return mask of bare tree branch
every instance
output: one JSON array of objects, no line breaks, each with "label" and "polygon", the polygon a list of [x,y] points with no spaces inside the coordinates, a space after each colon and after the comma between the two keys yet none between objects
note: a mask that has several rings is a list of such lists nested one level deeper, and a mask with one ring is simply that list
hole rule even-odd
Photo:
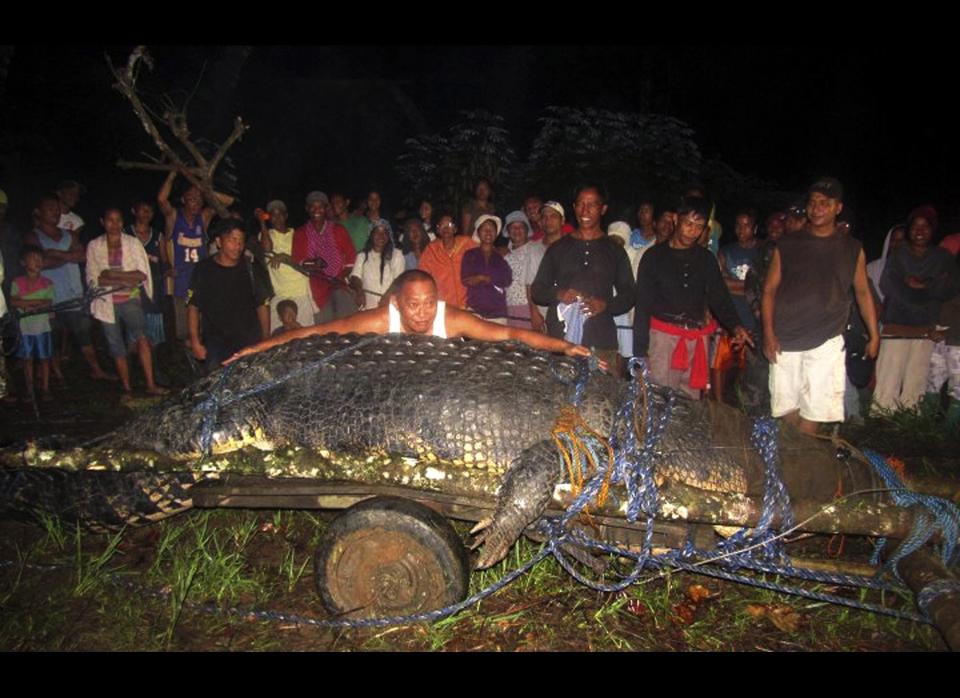
[{"label": "bare tree branch", "polygon": [[152,120],[163,122],[163,117],[146,103],[144,101],[143,105],[146,112],[151,118]]},{"label": "bare tree branch", "polygon": [[[178,108],[169,95],[163,94],[160,99],[165,111],[161,117],[143,102],[137,88],[137,73],[142,64],[152,70],[153,64],[145,46],[137,46],[131,53],[124,68],[116,67],[107,55],[108,67],[115,80],[113,87],[127,99],[144,129],[159,151],[160,157],[144,156],[155,162],[121,160],[116,163],[119,168],[179,173],[191,184],[201,191],[207,204],[216,210],[219,216],[224,217],[230,214],[220,199],[213,185],[216,170],[230,148],[240,139],[249,127],[243,122],[241,117],[236,117],[233,130],[209,161],[204,156],[200,149],[192,139],[188,125],[186,108],[199,87],[199,79],[183,108]],[[163,123],[180,144],[184,147],[192,162],[188,162],[177,153],[160,132],[158,126]]]},{"label": "bare tree branch", "polygon": [[113,87],[126,97],[144,129],[164,156],[172,163],[185,169],[186,165],[181,160],[173,149],[166,143],[140,99],[136,91],[135,78],[134,74],[138,61],[145,56],[145,47],[139,45],[131,54],[128,60],[126,68],[123,72],[115,67],[109,57],[106,57],[108,66],[116,81]]},{"label": "bare tree branch", "polygon": [[137,72],[140,61],[151,70],[153,69],[153,61],[144,45],[139,45],[133,50],[128,58],[126,73],[127,78],[131,85],[135,85]]},{"label": "bare tree branch", "polygon": [[185,114],[188,111],[189,105],[198,90],[207,68],[208,62],[204,60],[199,74],[192,90],[186,98],[181,111]]},{"label": "bare tree branch", "polygon": [[160,164],[164,164],[162,159],[150,153],[143,151],[142,150],[140,154],[147,160],[153,163]]},{"label": "bare tree branch", "polygon": [[182,143],[198,166],[206,168],[208,163],[206,159],[195,145],[190,139],[190,133],[187,123],[186,113],[182,112],[169,112],[165,115],[167,125],[176,138]]},{"label": "bare tree branch", "polygon": [[[182,174],[184,170],[170,163],[129,161],[125,160],[118,160],[115,165],[122,169],[135,169],[166,172],[176,171]],[[199,168],[192,168],[191,174],[195,176],[202,176],[203,170]]]},{"label": "bare tree branch", "polygon": [[164,109],[164,113],[169,112],[174,112],[178,110],[178,106],[170,96],[168,93],[163,93],[160,97],[160,101],[162,104]]},{"label": "bare tree branch", "polygon": [[227,139],[219,148],[209,164],[209,172],[211,177],[216,168],[231,146],[236,142],[241,139],[243,135],[250,127],[244,124],[241,117],[237,116],[234,122],[234,129]]}]

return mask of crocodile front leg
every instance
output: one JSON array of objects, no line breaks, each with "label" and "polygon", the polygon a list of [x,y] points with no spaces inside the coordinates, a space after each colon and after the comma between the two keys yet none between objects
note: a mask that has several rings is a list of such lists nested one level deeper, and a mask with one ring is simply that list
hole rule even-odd
[{"label": "crocodile front leg", "polygon": [[562,476],[560,459],[553,441],[542,441],[524,450],[509,468],[499,489],[497,507],[493,516],[483,520],[470,533],[479,533],[470,548],[474,549],[484,545],[475,563],[475,569],[484,569],[502,560],[527,526],[539,518],[552,498],[554,488]]}]

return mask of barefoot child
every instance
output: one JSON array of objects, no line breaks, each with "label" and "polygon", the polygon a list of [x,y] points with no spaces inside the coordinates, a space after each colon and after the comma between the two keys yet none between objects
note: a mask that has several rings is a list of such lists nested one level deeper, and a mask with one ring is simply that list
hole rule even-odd
[{"label": "barefoot child", "polygon": [[[23,317],[19,319],[21,338],[17,351],[17,357],[23,360],[26,388],[23,402],[34,403],[34,359],[38,360],[41,400],[51,401],[49,386],[50,361],[53,346],[50,321],[47,312]],[[11,286],[11,306],[26,313],[53,305],[53,283],[40,274],[43,264],[43,250],[33,245],[24,245],[21,250],[21,263],[26,271],[25,275],[14,279]]]}]

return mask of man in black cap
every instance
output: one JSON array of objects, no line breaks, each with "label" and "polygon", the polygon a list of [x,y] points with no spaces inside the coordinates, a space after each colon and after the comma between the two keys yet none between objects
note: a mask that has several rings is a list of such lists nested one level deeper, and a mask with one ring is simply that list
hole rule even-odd
[{"label": "man in black cap", "polygon": [[842,334],[850,311],[849,290],[853,287],[859,309],[871,337],[864,355],[873,359],[877,354],[880,342],[875,308],[866,275],[864,255],[859,241],[838,231],[837,218],[843,207],[843,190],[839,180],[824,176],[810,187],[806,204],[808,223],[805,229],[783,236],[774,252],[763,289],[762,312],[765,354],[770,363],[771,412],[774,417],[783,417],[806,434],[815,435],[819,422],[835,422],[844,420],[845,354]]}]

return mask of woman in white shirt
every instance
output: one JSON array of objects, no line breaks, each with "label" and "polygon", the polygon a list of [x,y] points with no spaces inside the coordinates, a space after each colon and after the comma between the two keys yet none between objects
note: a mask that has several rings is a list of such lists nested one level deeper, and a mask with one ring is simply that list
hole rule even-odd
[{"label": "woman in white shirt", "polygon": [[358,254],[349,280],[360,309],[372,309],[386,301],[384,295],[394,281],[405,269],[405,262],[401,251],[395,248],[392,242],[392,231],[389,222],[384,219],[378,219],[374,223],[363,251]]}]

